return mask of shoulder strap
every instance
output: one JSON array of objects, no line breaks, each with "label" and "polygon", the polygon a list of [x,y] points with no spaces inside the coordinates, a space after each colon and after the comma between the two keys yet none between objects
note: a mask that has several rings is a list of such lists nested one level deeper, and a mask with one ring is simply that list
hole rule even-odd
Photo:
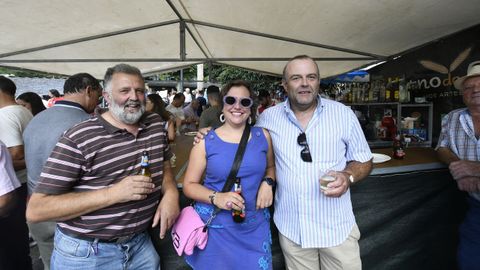
[{"label": "shoulder strap", "polygon": [[[230,191],[233,185],[241,163],[246,147],[247,142],[250,134],[250,125],[246,124],[236,153],[234,161],[226,182],[222,188],[222,192],[226,192]],[[204,227],[204,232],[211,222],[216,216],[217,213],[222,210],[216,206],[215,206],[211,216]]]},{"label": "shoulder strap", "polygon": [[232,187],[241,164],[246,147],[247,142],[250,134],[250,125],[246,124],[237,150],[236,153],[234,161],[226,182],[222,190],[222,192],[226,192],[230,191]]}]

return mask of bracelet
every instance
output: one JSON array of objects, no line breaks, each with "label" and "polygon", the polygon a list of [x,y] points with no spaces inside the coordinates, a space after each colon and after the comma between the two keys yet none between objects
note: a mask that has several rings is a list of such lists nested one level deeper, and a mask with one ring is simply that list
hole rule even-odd
[{"label": "bracelet", "polygon": [[214,203],[214,200],[216,196],[217,191],[214,191],[213,194],[209,195],[209,198],[212,205],[216,205]]}]

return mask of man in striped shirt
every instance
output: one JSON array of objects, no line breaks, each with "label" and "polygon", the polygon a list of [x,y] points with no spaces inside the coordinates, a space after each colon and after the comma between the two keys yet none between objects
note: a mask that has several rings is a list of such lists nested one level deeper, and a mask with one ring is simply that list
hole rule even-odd
[{"label": "man in striped shirt", "polygon": [[[288,100],[265,110],[259,117],[257,125],[267,129],[271,134],[275,155],[277,182],[274,219],[280,233],[280,243],[288,269],[361,269],[361,263],[358,242],[360,235],[352,209],[349,186],[368,176],[372,167],[370,150],[358,121],[351,109],[337,102],[321,98],[318,94],[320,80],[318,66],[312,58],[302,55],[291,59],[284,68],[282,83],[288,94]],[[335,180],[329,184],[327,190],[321,192],[319,176],[329,171],[334,171]]]},{"label": "man in striped shirt", "polygon": [[449,169],[460,190],[469,192],[468,202],[469,206],[466,216],[460,228],[460,239],[457,256],[458,256],[459,269],[478,269],[480,265],[480,155],[480,145],[479,141],[480,135],[480,60],[470,64],[468,68],[467,75],[455,80],[454,85],[463,95],[463,101],[467,107],[455,110],[446,115],[442,120],[442,128],[437,147],[437,153],[440,159],[445,163],[449,165]]},{"label": "man in striped shirt", "polygon": [[[160,222],[160,238],[164,238],[166,232],[172,225],[179,213],[178,194],[169,163],[171,155],[166,136],[165,123],[157,114],[145,114],[145,85],[141,73],[137,68],[124,64],[119,64],[107,70],[104,80],[104,95],[110,107],[107,112],[85,121],[68,130],[58,142],[47,161],[40,176],[39,182],[29,202],[26,218],[31,222],[51,220],[58,221],[54,242],[55,247],[51,260],[52,269],[156,269],[160,268],[160,260],[146,231],[149,225],[155,226]],[[148,151],[150,161],[151,177],[139,175],[142,151]]]}]

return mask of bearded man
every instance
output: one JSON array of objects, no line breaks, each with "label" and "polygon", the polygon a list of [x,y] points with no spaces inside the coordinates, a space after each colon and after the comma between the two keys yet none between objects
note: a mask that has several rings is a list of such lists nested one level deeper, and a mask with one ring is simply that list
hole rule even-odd
[{"label": "bearded man", "polygon": [[[57,221],[51,265],[53,269],[160,269],[160,260],[146,231],[153,218],[153,227],[160,223],[160,238],[164,238],[166,232],[172,225],[179,213],[178,194],[169,162],[171,155],[164,121],[156,114],[145,113],[145,84],[141,72],[135,67],[123,63],[107,69],[104,80],[104,98],[108,101],[109,110],[73,127],[62,136],[49,157],[40,176],[39,182],[29,202],[27,210],[27,221],[34,222],[52,220]],[[138,175],[143,151],[148,151],[152,177]]]}]

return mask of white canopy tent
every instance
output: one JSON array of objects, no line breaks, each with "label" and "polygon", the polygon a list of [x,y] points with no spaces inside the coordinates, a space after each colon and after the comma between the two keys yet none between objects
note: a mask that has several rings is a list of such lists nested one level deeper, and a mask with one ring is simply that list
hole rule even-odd
[{"label": "white canopy tent", "polygon": [[122,62],[127,62],[140,68],[144,74],[166,71],[198,63],[222,63],[279,75],[287,59],[297,54],[307,54],[316,59],[320,66],[322,78],[342,73],[377,62],[391,59],[417,47],[480,23],[480,6],[478,0],[342,0],[260,0],[141,0],[133,1],[111,0],[88,0],[82,1],[62,0],[37,1],[33,0],[2,0],[0,16],[2,23],[0,30],[0,65],[17,67],[68,75],[80,72],[88,72],[101,79],[107,67]]}]

